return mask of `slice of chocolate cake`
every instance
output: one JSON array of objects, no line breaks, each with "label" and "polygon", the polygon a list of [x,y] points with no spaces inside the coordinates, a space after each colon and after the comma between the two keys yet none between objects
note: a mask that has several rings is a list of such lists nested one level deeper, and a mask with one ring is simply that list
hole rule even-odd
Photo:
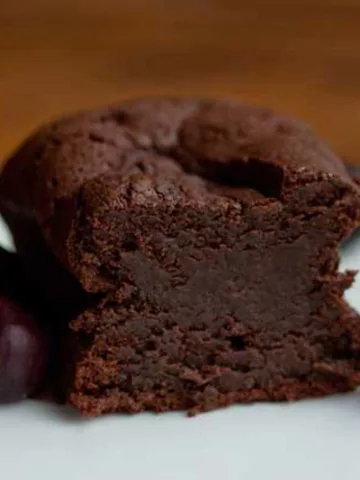
[{"label": "slice of chocolate cake", "polygon": [[360,218],[360,192],[340,161],[302,124],[262,109],[223,102],[168,100],[128,102],[116,107],[61,120],[37,132],[9,161],[0,180],[1,209],[14,234],[19,252],[32,262],[48,291],[52,288],[54,307],[69,301],[69,331],[63,357],[61,385],[68,401],[86,415],[120,411],[187,409],[194,413],[233,403],[260,400],[290,400],[352,389],[359,383],[360,319],[343,301],[343,292],[351,283],[355,272],[338,273],[338,246],[355,227]]}]

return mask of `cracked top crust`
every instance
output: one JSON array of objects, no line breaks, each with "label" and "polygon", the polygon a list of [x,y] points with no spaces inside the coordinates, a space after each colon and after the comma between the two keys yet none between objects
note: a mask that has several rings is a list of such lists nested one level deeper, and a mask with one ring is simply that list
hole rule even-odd
[{"label": "cracked top crust", "polygon": [[[90,181],[98,178],[101,184],[104,177],[115,176],[119,180],[138,174],[154,178],[165,177],[174,183],[189,184],[205,192],[214,191],[214,185],[245,187],[243,194],[247,196],[249,187],[264,196],[276,197],[280,195],[285,181],[290,184],[305,182],[310,178],[332,179],[352,189],[356,189],[342,162],[327,146],[317,139],[306,125],[291,118],[275,114],[270,110],[243,104],[220,101],[185,99],[151,99],[136,101],[130,101],[114,106],[61,119],[42,128],[29,138],[7,162],[0,180],[0,194],[3,202],[10,208],[24,211],[41,226],[47,223],[56,211],[59,204],[76,193]],[[237,190],[236,197],[243,195]]]}]

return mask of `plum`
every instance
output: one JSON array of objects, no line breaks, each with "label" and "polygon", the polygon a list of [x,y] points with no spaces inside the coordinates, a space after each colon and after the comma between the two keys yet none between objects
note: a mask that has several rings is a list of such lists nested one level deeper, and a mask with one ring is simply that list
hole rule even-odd
[{"label": "plum", "polygon": [[33,393],[36,388],[40,385],[45,373],[48,355],[48,346],[45,338],[32,315],[24,311],[13,302],[3,297],[0,297],[0,403],[7,403],[20,401]]}]

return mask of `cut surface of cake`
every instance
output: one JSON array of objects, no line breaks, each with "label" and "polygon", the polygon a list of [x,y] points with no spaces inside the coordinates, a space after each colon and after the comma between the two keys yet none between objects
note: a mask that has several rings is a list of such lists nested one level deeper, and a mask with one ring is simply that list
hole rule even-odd
[{"label": "cut surface of cake", "polygon": [[262,400],[292,400],[354,389],[359,382],[360,318],[343,300],[344,290],[351,285],[355,272],[338,273],[339,246],[360,221],[360,193],[341,161],[304,124],[264,109],[224,101],[167,99],[135,101],[62,119],[40,129],[8,160],[0,180],[1,211],[12,230],[18,250],[37,274],[38,285],[51,298],[54,309],[60,309],[68,327],[62,330],[59,384],[66,401],[79,409],[82,414],[92,416],[110,412],[163,411],[183,408],[195,413],[235,403]]}]

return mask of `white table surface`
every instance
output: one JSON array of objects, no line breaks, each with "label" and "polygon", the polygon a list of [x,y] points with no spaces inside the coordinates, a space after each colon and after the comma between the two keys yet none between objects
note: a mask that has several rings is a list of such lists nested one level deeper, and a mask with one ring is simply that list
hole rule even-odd
[{"label": "white table surface", "polygon": [[[348,480],[358,478],[360,470],[360,392],[323,399],[286,404],[259,404],[233,407],[188,419],[182,412],[158,415],[146,414],[135,416],[114,415],[92,420],[80,420],[70,411],[55,405],[31,401],[0,408],[0,480],[218,480]],[[360,237],[347,247],[343,255],[342,268],[360,268]],[[346,296],[352,304],[360,310],[360,279]],[[0,231],[0,244],[9,245],[9,238],[1,226]]]}]

